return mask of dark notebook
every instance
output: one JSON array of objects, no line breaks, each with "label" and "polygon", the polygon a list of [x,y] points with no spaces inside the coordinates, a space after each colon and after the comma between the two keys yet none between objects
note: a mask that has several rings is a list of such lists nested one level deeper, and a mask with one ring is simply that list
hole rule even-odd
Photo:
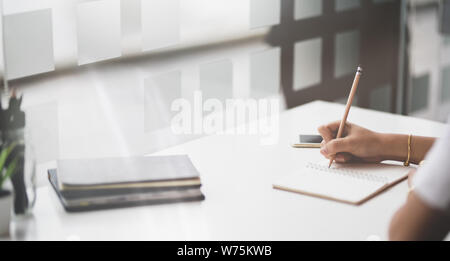
[{"label": "dark notebook", "polygon": [[138,157],[126,158],[119,158],[71,160],[58,161],[58,170],[52,169],[48,171],[48,178],[64,207],[68,211],[79,211],[112,208],[142,205],[204,200],[204,196],[199,189],[201,185],[199,175],[197,171],[187,156],[175,156]]},{"label": "dark notebook", "polygon": [[132,184],[141,184],[146,182],[165,181],[199,180],[199,174],[187,155],[175,155],[171,156],[147,156],[103,158],[97,159],[74,159],[58,160],[57,165],[59,180],[59,187],[66,189],[74,188],[81,189],[85,187],[92,188],[101,188],[104,186],[136,186]]}]

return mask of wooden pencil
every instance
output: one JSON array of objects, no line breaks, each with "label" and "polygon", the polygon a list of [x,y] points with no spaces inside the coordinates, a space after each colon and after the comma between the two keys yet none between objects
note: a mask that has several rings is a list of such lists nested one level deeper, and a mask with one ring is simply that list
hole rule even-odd
[{"label": "wooden pencil", "polygon": [[[336,138],[341,138],[351,106],[352,103],[357,89],[360,78],[362,74],[362,67],[358,66],[349,96],[347,102],[342,120],[341,120],[340,124]],[[335,158],[334,154],[330,160],[328,168],[329,167],[330,168]]]}]

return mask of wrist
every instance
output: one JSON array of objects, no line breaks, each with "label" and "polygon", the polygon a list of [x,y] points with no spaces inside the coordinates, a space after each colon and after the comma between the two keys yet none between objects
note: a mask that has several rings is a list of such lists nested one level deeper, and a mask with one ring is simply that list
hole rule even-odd
[{"label": "wrist", "polygon": [[379,158],[382,160],[388,160],[389,156],[387,153],[387,150],[389,150],[389,137],[387,134],[381,133],[376,133],[377,141],[378,146],[377,147],[378,158]]},{"label": "wrist", "polygon": [[380,153],[380,157],[382,160],[386,160],[405,161],[407,156],[408,150],[407,146],[408,142],[408,136],[399,134],[391,134],[379,133]]}]

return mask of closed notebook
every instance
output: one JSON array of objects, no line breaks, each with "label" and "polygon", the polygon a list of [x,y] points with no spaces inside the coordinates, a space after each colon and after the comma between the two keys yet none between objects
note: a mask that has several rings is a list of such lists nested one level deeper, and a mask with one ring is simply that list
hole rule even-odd
[{"label": "closed notebook", "polygon": [[52,178],[57,188],[66,197],[94,196],[95,195],[106,195],[118,193],[130,193],[134,191],[140,192],[145,191],[178,189],[183,188],[199,188],[201,184],[198,172],[187,155],[174,155],[172,156],[154,156],[148,157],[140,156],[136,157],[114,158],[88,159],[73,159],[61,160],[57,161],[58,177],[49,175],[49,178]]},{"label": "closed notebook", "polygon": [[146,157],[142,156],[117,158],[87,159],[78,159],[58,160],[56,169],[48,170],[49,180],[67,211],[76,211],[117,207],[185,201],[201,200],[205,199],[200,190],[201,183],[198,171],[186,155],[175,155],[173,156],[156,156]]},{"label": "closed notebook", "polygon": [[179,191],[193,189],[200,189],[201,186],[200,179],[193,180],[192,182],[187,182],[183,184],[178,184],[178,182],[172,183],[169,181],[161,182],[157,181],[151,182],[147,181],[142,183],[137,182],[130,186],[126,184],[121,184],[121,186],[82,186],[81,188],[70,186],[69,188],[66,186],[61,186],[58,177],[57,169],[48,169],[48,178],[51,184],[57,192],[59,194],[67,200],[75,200],[96,197],[105,197],[113,195],[119,195],[157,192],[164,191]]},{"label": "closed notebook", "polygon": [[274,189],[278,189],[342,202],[352,204],[360,204],[375,196],[389,187],[392,186],[406,178],[411,168],[393,164],[382,163],[372,164],[365,163],[355,164],[342,164],[334,163],[329,169],[327,161],[316,163],[308,163],[302,168],[289,175],[278,180],[273,185]]},{"label": "closed notebook", "polygon": [[88,196],[93,194],[85,191],[78,196],[70,195],[70,197],[66,197],[57,187],[57,173],[55,169],[48,170],[50,182],[66,211],[73,212],[107,209],[127,207],[168,203],[199,201],[204,200],[204,196],[199,188],[186,188],[178,190],[166,190],[148,191],[144,190],[125,192],[121,190],[100,195]]},{"label": "closed notebook", "polygon": [[155,182],[159,185],[172,185],[176,186],[195,181],[198,185],[199,181],[199,174],[187,155],[174,155],[172,156],[153,156],[147,157],[143,156],[91,159],[70,159],[57,161],[58,177],[58,185],[63,189],[87,189],[120,187],[146,186],[145,183]]}]

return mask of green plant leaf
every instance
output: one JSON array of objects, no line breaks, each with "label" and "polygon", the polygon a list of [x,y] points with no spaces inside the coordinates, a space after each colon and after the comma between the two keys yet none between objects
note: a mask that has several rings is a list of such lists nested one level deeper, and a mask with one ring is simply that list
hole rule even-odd
[{"label": "green plant leaf", "polygon": [[5,175],[1,178],[0,183],[0,188],[2,188],[3,184],[7,179],[11,177],[15,170],[17,166],[17,163],[19,159],[19,156],[16,156],[13,161],[9,164],[6,170],[6,171]]},{"label": "green plant leaf", "polygon": [[3,170],[3,168],[7,158],[12,151],[15,147],[17,144],[16,142],[12,142],[7,148],[3,149],[0,155],[0,170]]},{"label": "green plant leaf", "polygon": [[8,149],[6,148],[2,150],[0,156],[0,170],[3,170],[3,166],[7,158],[8,154]]},{"label": "green plant leaf", "polygon": [[1,151],[0,156],[0,187],[1,189],[4,182],[12,173],[9,173],[9,176],[8,173],[8,169],[4,175],[4,165],[8,157],[16,146],[18,144],[15,142],[13,142],[6,148]]}]

